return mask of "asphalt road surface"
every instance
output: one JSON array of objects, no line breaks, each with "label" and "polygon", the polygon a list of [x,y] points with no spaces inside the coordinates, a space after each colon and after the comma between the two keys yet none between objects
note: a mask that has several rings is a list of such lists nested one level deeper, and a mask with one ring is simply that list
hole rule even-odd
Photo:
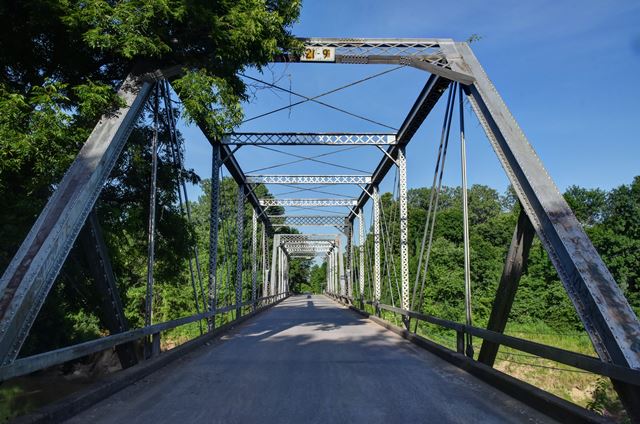
[{"label": "asphalt road surface", "polygon": [[302,295],[290,298],[246,322],[210,345],[202,347],[108,398],[68,422],[74,423],[316,423],[495,423],[553,422],[545,416],[472,376],[323,296]]}]

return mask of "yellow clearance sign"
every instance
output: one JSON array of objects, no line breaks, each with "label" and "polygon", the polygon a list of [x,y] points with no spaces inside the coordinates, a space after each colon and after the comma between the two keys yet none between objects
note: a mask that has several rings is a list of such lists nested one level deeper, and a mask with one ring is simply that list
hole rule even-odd
[{"label": "yellow clearance sign", "polygon": [[305,47],[304,53],[301,57],[301,61],[318,62],[335,62],[335,47]]}]

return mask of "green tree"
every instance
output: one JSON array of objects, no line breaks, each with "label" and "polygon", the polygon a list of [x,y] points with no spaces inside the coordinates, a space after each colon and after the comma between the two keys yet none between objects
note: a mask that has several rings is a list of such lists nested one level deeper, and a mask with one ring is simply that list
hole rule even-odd
[{"label": "green tree", "polygon": [[[0,236],[3,242],[0,252],[0,265],[6,266],[100,116],[120,104],[115,89],[132,69],[139,71],[176,66],[183,71],[172,83],[183,99],[183,117],[201,122],[208,131],[216,133],[230,129],[241,120],[240,101],[246,98],[244,85],[238,75],[247,67],[262,67],[283,50],[294,51],[299,45],[289,33],[289,26],[298,18],[299,0],[226,0],[211,2],[184,0],[61,0],[4,1],[0,7],[0,17],[11,24],[0,27],[0,105],[4,111],[0,119]],[[129,318],[135,326],[140,323],[144,285],[149,183],[149,115],[140,120],[98,204],[98,214],[103,225]],[[157,296],[158,318],[173,317],[193,309],[192,295],[181,290],[188,276],[185,261],[191,246],[200,233],[186,223],[176,204],[176,173],[180,171],[189,181],[196,182],[198,177],[189,170],[175,170],[165,150],[160,154],[158,210]],[[37,320],[23,354],[63,345],[100,331],[95,318],[96,302],[81,251],[74,248]],[[167,146],[166,122],[161,122],[161,143]],[[49,331],[64,328],[70,331]]]}]

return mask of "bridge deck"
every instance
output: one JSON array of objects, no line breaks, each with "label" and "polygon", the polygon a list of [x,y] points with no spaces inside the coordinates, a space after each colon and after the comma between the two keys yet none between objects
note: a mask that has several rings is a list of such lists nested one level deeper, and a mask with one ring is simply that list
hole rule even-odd
[{"label": "bridge deck", "polygon": [[98,404],[70,421],[74,423],[113,423],[132,422],[155,423],[193,422],[246,423],[305,423],[358,422],[375,423],[404,422],[547,422],[551,420],[472,376],[322,296],[299,296],[290,298],[246,323],[213,344],[190,354]]}]

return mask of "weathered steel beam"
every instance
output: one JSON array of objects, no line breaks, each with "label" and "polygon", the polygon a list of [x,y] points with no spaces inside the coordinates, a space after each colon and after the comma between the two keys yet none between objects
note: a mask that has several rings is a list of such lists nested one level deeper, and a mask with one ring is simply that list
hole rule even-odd
[{"label": "weathered steel beam", "polygon": [[[508,319],[521,277],[528,259],[529,251],[535,235],[535,231],[529,219],[523,209],[521,209],[508,252],[500,281],[494,300],[492,309],[487,327],[488,330],[503,333]],[[477,360],[487,365],[493,366],[499,349],[499,345],[488,340],[484,340]]]},{"label": "weathered steel beam", "polygon": [[340,234],[308,234],[278,234],[283,242],[296,242],[313,241],[317,240],[322,241],[334,241]]},{"label": "weathered steel beam", "polygon": [[102,116],[28,234],[0,280],[0,364],[9,364],[15,359],[69,252],[115,163],[151,91],[154,81],[129,74],[117,93],[125,104],[115,112]]},{"label": "weathered steel beam", "polygon": [[246,183],[257,184],[311,184],[315,185],[354,184],[366,184],[371,181],[371,177],[366,175],[246,175]]},{"label": "weathered steel beam", "polygon": [[293,199],[262,198],[259,199],[262,206],[267,207],[277,206],[286,207],[327,207],[350,206],[355,206],[357,203],[357,199],[338,198],[330,199],[313,199],[309,198]]},{"label": "weathered steel beam", "polygon": [[340,146],[353,145],[393,145],[396,141],[396,134],[364,133],[288,133],[230,133],[223,136],[221,142],[225,145],[336,145]]},{"label": "weathered steel beam", "polygon": [[[622,292],[568,205],[553,182],[510,112],[473,53],[466,43],[456,43],[456,51],[464,63],[457,65],[477,78],[471,86],[465,87],[465,91],[524,209],[549,256],[593,343],[595,349],[601,359],[640,370],[640,323]],[[637,388],[613,382],[630,415],[640,421],[640,392]]]},{"label": "weathered steel beam", "polygon": [[304,55],[300,56],[289,54],[282,55],[276,58],[275,62],[312,62],[354,64],[390,64],[411,66],[467,85],[473,81],[473,77],[465,72],[452,69],[451,64],[458,59],[445,53],[446,47],[454,44],[453,40],[449,39],[376,39],[354,38],[300,38],[305,47]]},{"label": "weathered steel beam", "polygon": [[288,226],[332,226],[345,227],[345,217],[337,215],[269,215],[269,219],[273,221],[272,225],[275,227]]}]

